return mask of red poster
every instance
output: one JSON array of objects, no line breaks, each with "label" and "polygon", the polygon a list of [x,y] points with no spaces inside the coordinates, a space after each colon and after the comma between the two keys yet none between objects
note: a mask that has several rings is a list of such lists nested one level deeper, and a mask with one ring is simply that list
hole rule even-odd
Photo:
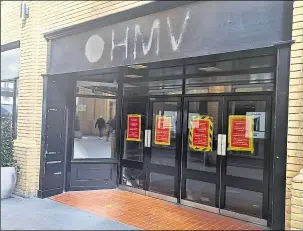
[{"label": "red poster", "polygon": [[155,139],[154,143],[158,145],[165,145],[169,146],[170,144],[171,123],[171,117],[163,116],[156,115],[156,119],[155,134]]},{"label": "red poster", "polygon": [[197,119],[193,120],[192,141],[192,146],[196,148],[208,148],[210,145],[209,140],[210,134],[209,135],[210,128],[209,130],[210,125],[210,121],[209,120],[201,119]]},{"label": "red poster", "polygon": [[229,116],[229,135],[228,139],[229,143],[229,147],[228,150],[241,151],[248,151],[252,152],[254,151],[253,144],[253,122],[252,117],[246,116]]},{"label": "red poster", "polygon": [[128,115],[127,128],[127,140],[130,141],[141,141],[141,115],[134,114],[130,114]]}]

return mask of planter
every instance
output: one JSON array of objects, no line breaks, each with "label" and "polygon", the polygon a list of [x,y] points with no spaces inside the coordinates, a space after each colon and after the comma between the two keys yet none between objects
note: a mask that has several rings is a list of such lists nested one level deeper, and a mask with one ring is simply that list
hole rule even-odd
[{"label": "planter", "polygon": [[7,198],[10,197],[15,188],[16,185],[17,175],[15,167],[1,167],[1,199]]}]

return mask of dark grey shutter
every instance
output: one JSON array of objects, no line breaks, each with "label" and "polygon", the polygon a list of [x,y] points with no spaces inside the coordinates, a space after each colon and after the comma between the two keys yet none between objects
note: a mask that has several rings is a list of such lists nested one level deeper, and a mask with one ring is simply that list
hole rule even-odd
[{"label": "dark grey shutter", "polygon": [[63,192],[65,172],[65,158],[66,124],[66,97],[68,86],[67,78],[62,78],[58,79],[46,76],[44,79],[44,88],[43,111],[42,129],[41,158],[40,181],[38,196],[42,198],[58,194]]}]

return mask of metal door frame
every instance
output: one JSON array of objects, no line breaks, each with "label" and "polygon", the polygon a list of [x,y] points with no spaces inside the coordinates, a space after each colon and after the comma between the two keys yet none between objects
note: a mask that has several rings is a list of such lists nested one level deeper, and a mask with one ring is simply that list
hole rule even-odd
[{"label": "metal door frame", "polygon": [[[227,160],[226,156],[221,156],[222,160],[222,167],[221,165],[222,173],[222,188],[221,195],[223,206],[224,206],[226,201],[225,198],[225,186],[232,184],[231,186],[236,188],[249,190],[255,192],[262,192],[263,196],[262,207],[262,218],[259,218],[248,215],[242,214],[235,212],[229,211],[223,208],[220,208],[220,214],[234,217],[243,220],[255,223],[266,226],[268,222],[270,214],[269,209],[269,194],[270,174],[272,153],[271,148],[271,126],[270,119],[271,121],[272,101],[272,94],[271,92],[261,95],[249,94],[241,96],[224,96],[224,107],[223,128],[224,134],[228,135],[228,105],[229,101],[266,101],[266,110],[265,108],[266,115],[265,130],[267,131],[267,135],[264,148],[265,149],[264,153],[265,153],[263,161],[264,165],[263,172],[263,180],[261,181],[256,180],[247,178],[232,176],[226,174],[226,168]],[[243,181],[245,178],[245,185],[243,185]],[[252,190],[257,188],[258,190]]]},{"label": "metal door frame", "polygon": [[[176,137],[178,141],[176,141],[176,146],[175,167],[165,166],[150,163],[151,157],[151,147],[146,147],[144,144],[143,158],[143,162],[139,162],[123,159],[123,155],[120,155],[120,174],[119,189],[125,190],[141,194],[176,203],[180,202],[179,201],[180,177],[181,163],[181,141],[181,137],[182,105],[182,101],[180,96],[175,97],[175,96],[169,97],[171,96],[154,97],[150,96],[148,97],[124,97],[123,100],[122,118],[123,118],[123,114],[125,102],[132,101],[146,101],[146,114],[145,131],[148,130],[152,131],[152,127],[153,119],[152,115],[154,102],[177,102],[177,114],[178,112],[177,125],[178,123]],[[175,177],[174,184],[174,196],[170,196],[148,190],[150,184],[149,175],[152,172],[154,172],[162,174],[171,175]],[[128,167],[143,170],[145,177],[144,185],[143,189],[127,186],[122,184],[122,167]],[[125,126],[125,121],[122,121],[122,127],[120,136],[121,138],[121,151],[124,151],[124,141],[123,133]],[[145,142],[145,132],[142,135]],[[152,143],[152,137],[148,140]]]},{"label": "metal door frame", "polygon": [[[120,134],[119,134],[121,142],[120,143],[120,151],[121,149],[120,156],[120,161],[119,182],[119,187],[121,186],[125,187],[130,188],[130,191],[136,190],[135,191],[141,190],[145,191],[146,185],[146,176],[145,165],[146,161],[145,148],[144,146],[143,153],[143,160],[142,162],[126,159],[123,158],[124,146],[124,132],[126,128],[127,125],[124,119],[124,115],[125,107],[126,106],[128,102],[139,102],[145,103],[146,106],[145,111],[145,116],[147,116],[148,100],[149,102],[148,97],[124,97],[123,100],[122,104],[121,117],[121,125]],[[143,189],[122,185],[122,168],[124,167],[138,169],[143,171],[145,175],[145,179],[143,187]],[[145,133],[143,132],[142,136],[142,140],[145,140]],[[145,128],[144,130],[146,130],[146,127]],[[145,125],[146,126],[146,122]]]},{"label": "metal door frame", "polygon": [[[254,223],[259,224],[263,226],[267,226],[270,215],[269,199],[270,170],[272,166],[271,133],[271,123],[269,123],[272,117],[271,114],[273,105],[272,104],[272,92],[262,92],[262,94],[249,92],[247,93],[222,94],[215,96],[200,95],[194,96],[188,96],[184,97],[183,116],[183,131],[182,136],[183,144],[182,148],[181,191],[181,204],[194,207],[243,220]],[[217,155],[217,170],[215,174],[216,180],[216,207],[214,207],[190,201],[182,198],[185,198],[185,187],[186,189],[185,178],[183,173],[184,169],[186,174],[189,169],[186,169],[187,159],[186,151],[187,153],[187,125],[188,107],[187,103],[196,100],[209,102],[218,101],[221,109],[218,113],[218,134],[228,134],[228,101],[266,101],[266,112],[268,116],[266,116],[266,129],[268,132],[268,139],[265,143],[265,153],[269,153],[264,158],[263,187],[262,191],[263,195],[262,209],[265,214],[266,219],[259,218],[226,210],[221,208],[221,203],[225,206],[225,192],[224,187],[227,185],[224,178],[226,178],[226,156]],[[202,177],[199,171],[195,170],[189,170],[196,173],[194,177],[193,173],[191,179],[195,179],[198,180],[203,178],[203,182],[210,182],[208,177]],[[204,171],[203,174],[210,175],[214,175]],[[230,178],[238,178],[240,177],[227,176]],[[223,190],[221,188],[223,182]],[[248,97],[254,97],[251,99]],[[256,181],[255,179],[250,181]]]},{"label": "metal door frame", "polygon": [[[220,169],[219,161],[217,161],[216,166],[216,173],[206,172],[198,171],[200,170],[188,169],[186,168],[187,164],[188,135],[188,128],[187,130],[188,122],[188,112],[189,102],[195,101],[215,102],[219,102],[218,121],[218,134],[222,134],[223,130],[223,123],[222,125],[223,117],[222,111],[223,105],[223,97],[219,95],[215,96],[199,95],[194,96],[188,96],[184,97],[183,116],[182,127],[183,125],[182,141],[183,145],[182,146],[182,160],[181,173],[182,171],[181,178],[181,204],[189,206],[195,207],[215,213],[219,213],[219,201],[218,199],[220,195],[219,192],[220,182],[218,177],[218,173]],[[187,178],[191,179],[205,182],[212,183],[216,185],[216,196],[215,206],[206,205],[190,201],[185,199],[186,187],[186,180]],[[219,157],[217,154],[217,158]]]},{"label": "metal door frame", "polygon": [[[176,137],[175,160],[175,167],[169,166],[163,166],[151,163],[151,147],[146,148],[146,154],[148,158],[146,164],[146,194],[154,197],[165,198],[169,197],[171,201],[179,202],[179,195],[180,183],[179,174],[181,162],[181,136],[182,112],[181,97],[167,96],[162,97],[149,97],[149,104],[147,122],[147,129],[151,131],[152,135],[153,123],[153,104],[156,102],[177,102],[177,116]],[[149,176],[151,172],[153,172],[167,175],[174,176],[174,196],[169,196],[159,193],[148,190],[150,185],[150,180]],[[154,137],[151,137],[150,142],[150,147]]]}]

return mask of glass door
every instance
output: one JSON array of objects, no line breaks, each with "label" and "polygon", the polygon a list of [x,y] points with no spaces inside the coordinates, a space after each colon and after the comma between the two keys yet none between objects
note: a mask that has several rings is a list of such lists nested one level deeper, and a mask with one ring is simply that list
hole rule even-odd
[{"label": "glass door", "polygon": [[182,164],[181,203],[190,206],[199,207],[214,212],[219,212],[220,182],[220,168],[221,156],[218,156],[218,149],[217,145],[219,136],[222,132],[222,119],[223,97],[187,97],[184,101],[183,124],[183,147]]},{"label": "glass door", "polygon": [[[270,147],[271,109],[271,96],[267,95],[249,95],[247,96],[236,96],[224,97],[224,132],[226,135],[226,155],[222,155],[221,172],[222,172],[220,197],[222,198],[221,209],[221,213],[228,215],[234,213],[241,214],[241,217],[249,216],[266,220],[268,219],[269,193]],[[259,223],[263,223],[259,220],[255,219]]]},{"label": "glass door", "polygon": [[180,181],[179,180],[179,170],[181,150],[181,138],[180,134],[181,128],[180,124],[181,118],[180,108],[181,104],[180,98],[173,98],[168,97],[164,98],[150,98],[148,117],[148,128],[150,131],[150,139],[147,150],[147,195],[152,195],[155,193],[175,198],[171,200],[177,202],[177,198],[179,194]]},{"label": "glass door", "polygon": [[268,219],[269,195],[270,143],[271,111],[271,95],[253,95],[239,94],[235,96],[201,97],[188,97],[184,99],[183,122],[183,140],[181,186],[181,203],[190,206],[201,208],[210,211],[232,216],[266,225],[264,221]]},{"label": "glass door", "polygon": [[131,187],[137,189],[145,190],[146,186],[146,167],[145,169],[146,156],[144,155],[145,149],[144,143],[146,126],[146,115],[148,100],[148,98],[140,98],[136,98],[124,99],[122,113],[122,127],[121,131],[122,149],[123,150],[120,161],[121,163],[121,173],[120,184]]}]

